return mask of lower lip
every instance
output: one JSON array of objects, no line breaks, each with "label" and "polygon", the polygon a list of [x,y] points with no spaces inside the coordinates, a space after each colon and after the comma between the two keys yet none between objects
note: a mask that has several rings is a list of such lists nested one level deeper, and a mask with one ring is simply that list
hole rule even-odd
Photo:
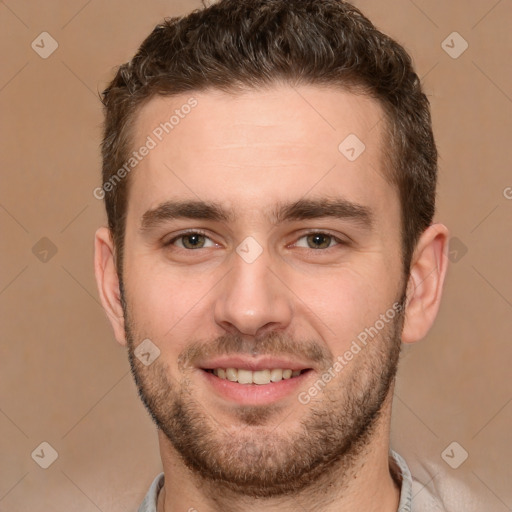
[{"label": "lower lip", "polygon": [[309,378],[313,370],[307,370],[303,372],[298,376],[282,380],[278,382],[261,385],[255,384],[242,384],[224,379],[220,378],[213,374],[204,370],[200,370],[200,372],[206,380],[206,383],[213,388],[214,392],[223,398],[244,405],[263,405],[271,403],[290,396],[295,393],[298,396],[298,389],[304,386],[305,380]]}]

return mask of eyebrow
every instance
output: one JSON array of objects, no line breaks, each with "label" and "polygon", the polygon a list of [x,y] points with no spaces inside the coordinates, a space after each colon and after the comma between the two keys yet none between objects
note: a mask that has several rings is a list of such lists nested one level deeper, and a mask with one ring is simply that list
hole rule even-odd
[{"label": "eyebrow", "polygon": [[[280,203],[270,210],[269,221],[275,225],[286,222],[322,218],[333,218],[353,221],[369,231],[373,227],[374,215],[369,207],[349,201],[343,198],[300,199],[289,203]],[[148,231],[168,221],[178,219],[186,219],[207,220],[227,223],[234,222],[237,216],[234,210],[224,208],[220,204],[198,200],[188,200],[184,201],[166,201],[155,208],[147,211],[142,215],[140,231]]]}]

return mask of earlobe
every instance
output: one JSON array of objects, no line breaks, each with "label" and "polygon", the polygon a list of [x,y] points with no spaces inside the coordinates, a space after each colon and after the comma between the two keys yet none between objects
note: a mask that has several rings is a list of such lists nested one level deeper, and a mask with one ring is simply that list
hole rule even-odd
[{"label": "earlobe", "polygon": [[412,343],[424,338],[430,329],[437,315],[441,300],[444,281],[446,275],[448,260],[447,256],[449,231],[443,224],[432,224],[422,234],[417,244],[411,263],[411,269],[407,289],[407,294],[405,318],[402,334],[402,343]]},{"label": "earlobe", "polygon": [[115,252],[113,242],[108,227],[101,227],[96,231],[95,238],[95,256],[94,263],[96,280],[99,294],[103,307],[113,328],[116,340],[122,345],[126,345],[124,322],[124,315],[121,303],[121,299],[118,275],[115,263]]}]

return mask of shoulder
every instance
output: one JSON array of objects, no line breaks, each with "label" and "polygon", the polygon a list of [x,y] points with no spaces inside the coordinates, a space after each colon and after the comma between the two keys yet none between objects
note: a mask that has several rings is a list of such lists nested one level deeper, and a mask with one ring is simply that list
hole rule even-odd
[{"label": "shoulder", "polygon": [[433,494],[426,485],[412,477],[412,512],[448,512],[441,502],[441,498]]}]

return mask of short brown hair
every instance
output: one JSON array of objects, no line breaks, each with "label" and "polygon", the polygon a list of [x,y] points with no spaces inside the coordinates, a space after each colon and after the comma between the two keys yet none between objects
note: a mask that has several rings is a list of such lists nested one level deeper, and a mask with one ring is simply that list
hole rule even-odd
[{"label": "short brown hair", "polygon": [[[166,18],[144,41],[131,61],[120,66],[114,78],[102,94],[105,113],[104,138],[102,144],[103,167],[102,171],[103,183],[107,183],[129,158],[133,120],[142,105],[157,94],[167,96],[213,88],[229,92],[269,86],[279,83],[333,86],[362,93],[377,99],[384,110],[387,125],[385,132],[391,147],[386,177],[398,190],[401,206],[402,258],[407,276],[413,251],[421,234],[431,223],[434,215],[437,174],[437,152],[431,125],[430,107],[408,54],[402,46],[381,32],[354,6],[342,0],[222,0],[207,8],[196,10],[184,17]],[[129,179],[124,179],[104,195],[109,227],[114,241],[117,270],[121,274]]]}]

